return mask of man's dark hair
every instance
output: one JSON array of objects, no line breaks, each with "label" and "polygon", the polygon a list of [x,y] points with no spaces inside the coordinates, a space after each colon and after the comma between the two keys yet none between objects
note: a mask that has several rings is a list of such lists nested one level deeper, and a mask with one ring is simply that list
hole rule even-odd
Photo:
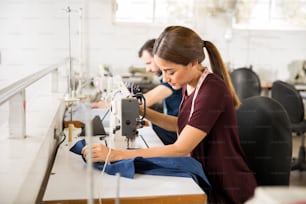
[{"label": "man's dark hair", "polygon": [[146,50],[151,54],[152,54],[155,41],[155,39],[151,39],[147,41],[143,44],[143,45],[138,52],[138,56],[139,58],[142,57],[142,54],[144,50]]}]

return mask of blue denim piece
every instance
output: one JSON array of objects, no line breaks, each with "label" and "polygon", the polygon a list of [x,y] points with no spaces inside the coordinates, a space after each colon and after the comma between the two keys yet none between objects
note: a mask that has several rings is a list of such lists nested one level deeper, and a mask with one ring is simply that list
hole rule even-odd
[{"label": "blue denim piece", "polygon": [[[105,171],[107,174],[114,175],[120,172],[120,176],[128,178],[133,178],[136,173],[142,174],[157,175],[169,176],[186,177],[191,177],[208,195],[211,188],[210,184],[203,170],[202,165],[198,161],[191,157],[185,156],[187,157],[152,157],[150,158],[136,157],[132,159],[128,159],[112,162],[107,164]],[[84,161],[86,162],[85,158],[80,154],[82,149],[86,144],[85,140],[80,140],[69,150],[72,152],[82,156]],[[102,170],[105,162],[97,162],[92,165],[97,169]]]}]

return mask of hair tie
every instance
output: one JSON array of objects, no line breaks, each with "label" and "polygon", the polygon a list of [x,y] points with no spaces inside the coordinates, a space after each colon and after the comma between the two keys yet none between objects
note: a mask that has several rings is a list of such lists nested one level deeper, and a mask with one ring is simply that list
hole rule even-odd
[{"label": "hair tie", "polygon": [[208,41],[203,40],[203,47],[206,47],[207,45],[206,41],[207,42]]}]

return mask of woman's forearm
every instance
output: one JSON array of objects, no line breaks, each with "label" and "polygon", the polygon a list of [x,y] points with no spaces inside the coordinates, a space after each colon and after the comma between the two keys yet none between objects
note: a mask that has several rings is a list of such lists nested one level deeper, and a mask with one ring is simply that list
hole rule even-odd
[{"label": "woman's forearm", "polygon": [[149,157],[168,156],[184,156],[188,155],[189,152],[185,152],[180,150],[175,144],[170,144],[172,145],[168,145],[160,147],[156,147],[145,149],[125,150],[112,149],[110,154],[109,161],[116,161],[120,160],[133,158],[138,157],[145,157],[145,158]]},{"label": "woman's forearm", "polygon": [[[145,117],[147,119],[156,125],[169,131],[177,131],[177,117],[164,114],[157,111],[153,110],[149,108],[146,108]],[[143,108],[141,110],[142,114],[143,112]]]}]

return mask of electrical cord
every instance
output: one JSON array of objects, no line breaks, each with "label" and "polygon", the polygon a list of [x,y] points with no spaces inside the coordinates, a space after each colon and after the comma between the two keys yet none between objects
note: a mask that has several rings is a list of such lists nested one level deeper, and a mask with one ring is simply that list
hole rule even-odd
[{"label": "electrical cord", "polygon": [[107,107],[107,110],[101,119],[101,122],[103,122],[103,121],[107,115],[110,111],[110,107]]},{"label": "electrical cord", "polygon": [[52,156],[51,155],[50,163],[47,168],[43,181],[41,185],[40,190],[36,199],[36,202],[34,203],[40,203],[42,200],[48,183],[49,177],[51,173],[56,156],[59,148],[61,144],[65,141],[66,137],[66,136],[62,131],[60,135],[61,137],[62,135],[62,140],[56,144],[55,150]]},{"label": "electrical cord", "polygon": [[57,151],[60,145],[65,141],[66,137],[66,135],[64,133],[62,136],[63,139],[57,144],[56,151]]},{"label": "electrical cord", "polygon": [[[106,167],[108,163],[109,157],[111,153],[111,149],[110,146],[105,160],[105,161],[100,175],[103,176],[105,172]],[[101,193],[99,190],[99,204],[102,204],[102,200]],[[101,188],[99,187],[99,189],[103,189]]]},{"label": "electrical cord", "polygon": [[141,134],[139,134],[140,137],[143,141],[147,148],[150,148],[148,144],[145,140]]},{"label": "electrical cord", "polygon": [[[111,152],[111,147],[109,147],[109,150],[106,157],[102,170],[100,175],[103,176],[105,172],[105,170],[107,166],[108,162]],[[101,119],[101,122],[103,122],[103,121],[107,115],[110,111],[111,110],[111,106],[109,104],[107,108],[108,108],[108,109]],[[99,190],[99,204],[102,204],[102,200],[101,193]],[[112,97],[114,98],[116,94],[120,93],[120,91],[118,91],[114,93]],[[107,142],[108,141],[104,140],[105,141],[105,145],[107,146]],[[103,189],[101,188],[99,187],[99,189]],[[100,185],[100,182],[99,183]]]}]

